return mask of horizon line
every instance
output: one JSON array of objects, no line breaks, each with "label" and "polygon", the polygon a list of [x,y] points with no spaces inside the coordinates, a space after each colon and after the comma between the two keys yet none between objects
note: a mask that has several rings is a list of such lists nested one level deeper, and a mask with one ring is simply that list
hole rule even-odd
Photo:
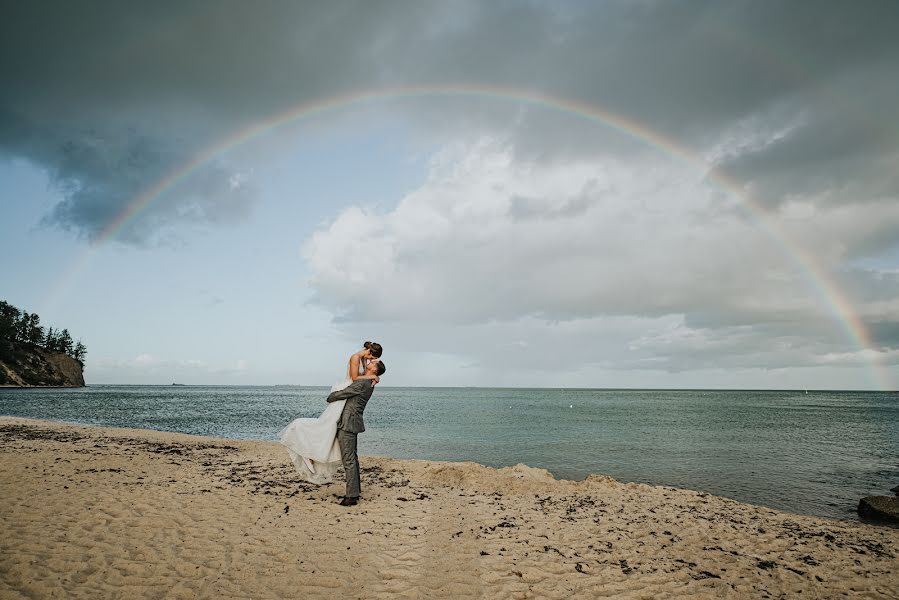
[{"label": "horizon line", "polygon": [[[717,387],[713,388],[693,387],[584,387],[580,386],[570,387],[544,386],[490,386],[402,385],[390,385],[378,384],[382,387],[396,389],[502,389],[584,391],[747,391],[770,392],[827,392],[898,393],[899,389],[887,390],[856,388],[763,388]],[[203,383],[182,384],[178,383],[98,383],[88,384],[82,387],[104,386],[117,387],[286,387],[329,388],[330,384],[307,384],[289,383],[267,384]],[[6,389],[64,389],[58,386],[0,386]],[[66,389],[80,389],[77,387],[67,388]]]}]

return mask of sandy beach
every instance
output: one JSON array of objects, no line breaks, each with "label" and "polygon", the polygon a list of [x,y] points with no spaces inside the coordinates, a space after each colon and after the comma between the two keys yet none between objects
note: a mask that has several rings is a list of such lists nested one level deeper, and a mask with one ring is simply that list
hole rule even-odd
[{"label": "sandy beach", "polygon": [[0,598],[286,598],[461,597],[518,598],[624,597],[641,598],[686,597],[780,598],[899,597],[899,529],[788,514],[688,490],[624,483],[597,475],[580,482],[556,481],[548,472],[521,465],[498,470],[471,463],[447,463],[362,457],[362,502],[351,509],[337,506],[343,480],[319,488],[298,481],[284,449],[276,443],[226,440],[151,431],[84,427],[0,416]]}]

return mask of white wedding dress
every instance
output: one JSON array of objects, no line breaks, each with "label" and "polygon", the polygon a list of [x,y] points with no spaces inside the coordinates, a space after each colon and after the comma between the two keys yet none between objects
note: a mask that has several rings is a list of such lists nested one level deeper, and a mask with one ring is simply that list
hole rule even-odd
[{"label": "white wedding dress", "polygon": [[[280,441],[287,449],[292,462],[301,478],[315,484],[325,484],[333,481],[335,473],[342,463],[339,445],[336,438],[337,426],[346,401],[342,400],[329,403],[319,418],[296,418],[279,433]],[[352,383],[348,367],[344,380],[335,384],[330,391],[332,392],[344,389]],[[314,473],[309,469],[304,458],[314,461]],[[364,368],[360,360],[359,375],[364,374]]]}]

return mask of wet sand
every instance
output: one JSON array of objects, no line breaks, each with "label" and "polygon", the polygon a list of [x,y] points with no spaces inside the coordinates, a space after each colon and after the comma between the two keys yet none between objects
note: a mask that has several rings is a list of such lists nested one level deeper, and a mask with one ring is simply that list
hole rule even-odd
[{"label": "wet sand", "polygon": [[473,464],[362,457],[362,502],[351,508],[337,505],[344,481],[320,487],[298,481],[285,449],[276,443],[226,440],[151,431],[84,427],[0,416],[0,598],[217,598],[450,597],[529,598],[613,597],[784,598],[899,597],[899,529],[789,514],[692,491],[619,482],[596,475],[581,482],[558,481],[545,471],[522,466],[498,470]]}]

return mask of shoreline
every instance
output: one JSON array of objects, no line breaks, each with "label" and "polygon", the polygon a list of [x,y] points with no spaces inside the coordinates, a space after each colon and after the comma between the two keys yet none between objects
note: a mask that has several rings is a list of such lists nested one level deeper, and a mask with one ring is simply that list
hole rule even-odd
[{"label": "shoreline", "polygon": [[[772,502],[765,499],[742,496],[733,489],[721,489],[707,483],[692,488],[688,482],[674,482],[656,478],[643,478],[638,475],[631,479],[621,477],[616,481],[705,493],[742,503],[786,513],[833,520],[844,520],[899,528],[899,524],[871,516],[863,518],[858,511],[859,501],[865,497],[892,495],[883,491],[891,484],[868,490],[846,498],[840,503],[828,502],[827,507],[837,507],[841,510],[816,511],[817,505],[801,505],[800,500],[819,497],[809,494],[791,496],[792,502],[779,498],[780,502]],[[80,427],[102,428],[169,433],[205,437],[220,441],[236,440],[274,442],[273,437],[213,437],[187,431],[173,431],[166,429],[151,429],[156,424],[147,424],[140,428],[74,419],[60,420],[0,413],[0,418],[33,420],[38,423],[51,423],[63,426],[70,425]],[[372,458],[407,460],[423,460],[432,462],[471,463],[495,469],[511,466],[511,461],[493,464],[454,457],[448,458],[441,457],[418,459],[410,457],[408,453],[393,456],[389,453],[366,455]],[[583,469],[568,478],[571,473],[548,471],[551,477],[559,481],[580,482],[590,475],[615,478],[613,474]],[[519,463],[531,468],[542,469],[547,467],[533,467],[526,463]]]},{"label": "shoreline", "polygon": [[4,384],[0,384],[0,389],[58,389],[81,388],[89,387],[86,385],[62,385],[56,386],[34,385],[24,385]]},{"label": "shoreline", "polygon": [[299,481],[283,447],[275,442],[221,439],[149,430],[107,428],[0,416],[0,522],[8,533],[0,543],[0,596],[105,597],[115,595],[154,597],[331,597],[342,594],[370,597],[571,597],[576,595],[638,597],[669,595],[742,597],[861,594],[892,598],[899,587],[899,530],[886,526],[797,515],[678,488],[619,482],[597,474],[580,481],[555,479],[549,472],[521,465],[499,469],[474,464],[362,456],[362,502],[349,510],[336,504],[344,479],[319,487]]}]

